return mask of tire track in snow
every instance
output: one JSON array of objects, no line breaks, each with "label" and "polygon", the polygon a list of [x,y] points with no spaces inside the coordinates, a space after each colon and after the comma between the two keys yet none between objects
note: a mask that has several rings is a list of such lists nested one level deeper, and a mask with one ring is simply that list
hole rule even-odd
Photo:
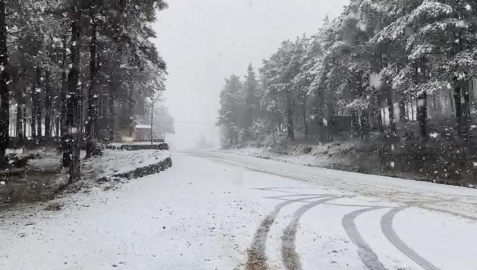
[{"label": "tire track in snow", "polygon": [[281,210],[285,207],[291,204],[298,202],[302,202],[306,201],[310,199],[315,199],[324,198],[321,196],[315,196],[317,197],[298,198],[300,199],[291,200],[281,203],[275,206],[274,210],[267,215],[262,221],[255,233],[252,243],[247,253],[248,257],[246,265],[246,270],[264,270],[268,269],[268,266],[266,252],[266,242],[270,229]]},{"label": "tire track in snow", "polygon": [[401,208],[396,208],[392,209],[382,217],[381,222],[381,228],[384,234],[389,241],[399,250],[405,255],[422,267],[427,270],[439,270],[439,268],[434,265],[421,256],[411,248],[407,244],[403,242],[401,238],[398,236],[393,227],[393,222],[396,215],[400,212],[407,209],[403,207]]},{"label": "tire track in snow", "polygon": [[282,260],[283,264],[287,270],[300,270],[302,269],[300,261],[300,257],[296,251],[295,240],[296,242],[296,234],[298,229],[299,221],[304,214],[308,211],[317,206],[329,201],[336,199],[337,198],[327,198],[314,202],[312,202],[301,207],[294,213],[294,217],[291,223],[284,229],[282,237],[282,245],[281,250]]},{"label": "tire track in snow", "polygon": [[371,270],[383,270],[387,269],[384,266],[379,260],[377,256],[371,248],[362,237],[357,228],[355,223],[355,219],[360,215],[364,213],[384,208],[382,207],[372,207],[369,208],[358,210],[350,213],[344,216],[342,220],[342,224],[349,238],[358,248],[358,254],[361,260],[366,267]]}]

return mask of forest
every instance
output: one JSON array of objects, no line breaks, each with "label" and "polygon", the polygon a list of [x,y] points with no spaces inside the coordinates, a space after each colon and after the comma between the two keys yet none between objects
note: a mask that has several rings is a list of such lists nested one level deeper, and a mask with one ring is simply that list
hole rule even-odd
[{"label": "forest", "polygon": [[292,142],[325,143],[338,139],[353,140],[360,139],[364,144],[371,140],[375,145],[380,141],[388,153],[399,146],[418,158],[428,155],[430,160],[444,157],[446,164],[459,159],[459,170],[475,170],[475,120],[477,109],[477,83],[476,78],[477,50],[477,3],[473,1],[447,0],[352,0],[339,17],[332,20],[326,19],[314,35],[284,41],[273,55],[264,60],[257,75],[251,64],[244,79],[232,74],[226,81],[220,96],[221,107],[217,124],[222,130],[224,145],[235,145],[253,142],[260,144],[267,140],[276,144],[282,135],[282,141]]},{"label": "forest", "polygon": [[150,39],[157,37],[151,25],[156,20],[156,11],[167,8],[167,4],[161,0],[0,0],[0,97],[1,101],[0,118],[0,167],[6,168],[6,148],[18,148],[30,143],[42,145],[53,142],[59,145],[63,153],[63,166],[70,167],[70,181],[79,179],[79,148],[85,145],[88,156],[93,155],[96,141],[110,141],[122,136],[128,136],[134,124],[142,119],[148,119],[154,108],[160,107],[156,102],[165,88],[166,64]]}]

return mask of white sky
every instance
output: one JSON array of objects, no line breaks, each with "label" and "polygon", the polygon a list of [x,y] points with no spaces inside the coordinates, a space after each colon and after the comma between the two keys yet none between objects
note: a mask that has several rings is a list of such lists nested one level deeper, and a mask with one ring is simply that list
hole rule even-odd
[{"label": "white sky", "polygon": [[339,15],[347,0],[203,0],[168,0],[169,8],[158,13],[158,21],[154,27],[158,35],[156,42],[159,52],[168,64],[167,90],[165,96],[171,113],[176,121],[176,135],[166,138],[172,145],[179,148],[193,148],[201,133],[218,144],[218,134],[215,124],[219,107],[219,94],[224,84],[224,79],[234,73],[243,77],[250,62],[257,69],[264,58],[267,58],[277,50],[282,41],[295,38],[305,33],[309,36],[317,32],[327,14],[331,19]]}]

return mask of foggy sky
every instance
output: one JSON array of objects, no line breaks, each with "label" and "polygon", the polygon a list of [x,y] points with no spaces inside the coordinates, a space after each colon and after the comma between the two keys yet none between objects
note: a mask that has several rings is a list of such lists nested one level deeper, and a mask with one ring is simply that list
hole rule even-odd
[{"label": "foggy sky", "polygon": [[218,145],[218,133],[215,127],[219,106],[219,94],[224,84],[224,78],[234,73],[241,77],[245,75],[249,62],[257,69],[261,64],[263,58],[267,58],[277,50],[282,41],[295,38],[305,33],[309,36],[316,33],[327,15],[332,19],[339,15],[348,0],[228,0],[168,0],[169,8],[158,13],[158,21],[154,27],[158,35],[156,42],[159,52],[168,64],[168,72],[165,97],[171,113],[176,121],[176,135],[166,138],[172,145],[182,149],[194,147],[201,133]]}]

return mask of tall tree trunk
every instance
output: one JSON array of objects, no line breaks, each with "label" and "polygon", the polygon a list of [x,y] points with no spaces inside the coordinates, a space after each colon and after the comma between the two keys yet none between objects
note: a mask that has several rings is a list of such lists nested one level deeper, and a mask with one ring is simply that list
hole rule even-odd
[{"label": "tall tree trunk", "polygon": [[456,84],[454,92],[455,110],[456,114],[457,126],[456,124],[458,134],[461,135],[462,129],[462,105],[461,98],[462,100],[461,93],[461,87],[458,81],[456,79],[455,82]]},{"label": "tall tree trunk", "polygon": [[464,139],[464,140],[468,141],[469,137],[470,123],[470,104],[469,81],[465,80],[467,81],[462,81],[462,86],[463,90],[462,96],[463,94],[463,101],[461,109],[462,109],[462,135]]},{"label": "tall tree trunk", "polygon": [[23,94],[23,90],[20,90],[19,88],[19,92],[17,95],[17,106],[16,121],[16,125],[17,135],[18,139],[23,139],[25,132],[24,134],[23,125],[24,118],[23,113],[24,107]]},{"label": "tall tree trunk", "polygon": [[128,105],[128,114],[127,125],[129,129],[130,132],[129,136],[132,137],[133,137],[134,129],[134,119],[133,119],[135,103],[134,96],[134,88],[132,87],[131,86],[129,90]]},{"label": "tall tree trunk", "polygon": [[80,85],[78,98],[79,124],[79,133],[83,133],[85,129],[85,115],[86,117],[88,107],[87,106],[87,101],[84,99],[87,98],[86,92],[86,88],[85,83],[81,82],[85,82],[86,78],[82,78],[82,74],[80,73],[79,77]]},{"label": "tall tree trunk", "polygon": [[3,67],[0,72],[0,169],[8,167],[5,156],[9,141],[9,117],[10,119],[9,110],[9,91],[8,87],[9,75],[7,72],[8,68],[7,34],[6,17],[6,13],[5,0],[0,0],[0,65]]},{"label": "tall tree trunk", "polygon": [[[420,136],[422,140],[427,141],[428,137],[427,134],[427,117],[428,119],[427,93],[421,90],[422,94],[421,92],[417,97],[416,106],[417,113],[416,111],[416,118],[419,125],[420,132]],[[416,64],[415,79],[417,84],[421,82],[427,78],[427,70],[426,63],[424,59],[420,59]]]},{"label": "tall tree trunk", "polygon": [[394,105],[392,97],[393,96],[391,87],[388,86],[388,91],[387,89],[388,95],[387,102],[387,106],[389,118],[391,135],[392,137],[396,137],[397,135],[397,129],[395,117],[394,112]]},{"label": "tall tree trunk", "polygon": [[70,154],[67,149],[69,148],[68,133],[67,114],[68,108],[67,110],[68,98],[67,100],[68,92],[67,69],[67,35],[63,39],[63,52],[62,71],[62,75],[61,79],[62,85],[60,96],[61,103],[60,114],[60,123],[61,141],[63,152],[63,156],[62,161],[63,167],[69,167],[71,164],[71,158]]},{"label": "tall tree trunk", "polygon": [[26,113],[26,107],[24,107],[23,110],[23,124],[22,122],[24,134],[24,138],[28,137],[27,134],[27,128]]},{"label": "tall tree trunk", "polygon": [[101,109],[100,108],[101,115],[99,116],[101,120],[101,124],[100,125],[101,127],[99,131],[98,136],[102,141],[106,141],[109,140],[109,136],[106,135],[109,130],[109,120],[108,116],[109,108],[109,96],[103,89],[106,89],[104,88],[99,90],[104,93],[101,97],[101,101],[102,100],[100,103]]},{"label": "tall tree trunk", "polygon": [[61,136],[61,128],[62,130],[61,117],[59,116],[56,117],[55,126],[56,130],[56,134],[55,134],[57,138],[60,138]]},{"label": "tall tree trunk", "polygon": [[287,130],[288,138],[292,140],[294,139],[294,132],[293,117],[294,113],[293,106],[293,101],[291,95],[291,91],[289,90],[287,90],[287,112],[286,110],[287,116]]},{"label": "tall tree trunk", "polygon": [[375,113],[377,115],[378,125],[378,129],[382,134],[384,131],[384,126],[382,114],[382,110],[381,107],[378,106],[378,108],[376,108]]},{"label": "tall tree trunk", "polygon": [[[455,110],[455,103],[453,101],[453,95],[451,89],[449,89],[448,92],[448,98],[450,105],[450,109],[451,109],[450,113],[451,115],[454,114]],[[446,96],[446,100],[447,102],[447,98]],[[446,111],[447,113],[447,110]]]},{"label": "tall tree trunk", "polygon": [[36,94],[35,105],[34,103],[36,114],[35,113],[36,122],[36,134],[40,141],[41,140],[42,134],[42,113],[40,104],[41,86],[41,68],[37,68],[36,71],[36,86],[34,90]]},{"label": "tall tree trunk", "polygon": [[325,141],[324,122],[323,124],[324,114],[324,98],[323,89],[317,87],[315,94],[315,105],[316,103],[314,110],[315,118],[314,120],[318,134],[318,137],[320,142],[324,142]]},{"label": "tall tree trunk", "polygon": [[78,85],[80,73],[79,67],[80,63],[81,19],[81,12],[80,3],[73,2],[71,5],[72,11],[72,22],[71,27],[72,31],[71,38],[71,68],[68,75],[68,87],[69,95],[67,107],[67,122],[69,137],[70,138],[66,152],[71,156],[70,171],[69,170],[70,177],[70,183],[77,181],[80,177],[80,153],[79,148],[80,132],[79,128],[80,116],[79,106],[80,90]]},{"label": "tall tree trunk", "polygon": [[308,140],[309,130],[307,119],[307,115],[306,104],[307,99],[306,94],[303,94],[302,103],[302,110],[303,118],[304,130],[305,140]]},{"label": "tall tree trunk", "polygon": [[16,120],[16,134],[18,139],[22,139],[23,138],[22,121],[23,116],[22,115],[22,104],[18,103],[17,102]]},{"label": "tall tree trunk", "polygon": [[51,137],[51,109],[52,105],[51,100],[50,76],[50,72],[47,68],[45,71],[45,117],[44,115],[45,121],[45,137],[47,138]]},{"label": "tall tree trunk", "polygon": [[403,122],[407,119],[406,112],[406,108],[404,100],[401,100],[399,103],[400,119],[401,122]]},{"label": "tall tree trunk", "polygon": [[36,105],[37,101],[37,94],[35,89],[36,87],[36,83],[35,80],[32,84],[31,91],[31,101],[30,126],[31,137],[35,139],[37,135],[36,132],[37,131],[36,126],[37,125],[36,120],[37,111],[35,103]]},{"label": "tall tree trunk", "polygon": [[368,140],[369,136],[370,129],[369,116],[369,111],[368,109],[364,109],[361,114],[361,136],[362,140]]},{"label": "tall tree trunk", "polygon": [[361,132],[358,116],[356,110],[352,110],[351,113],[352,123],[355,134],[360,134]]},{"label": "tall tree trunk", "polygon": [[114,141],[116,137],[117,132],[116,129],[117,128],[116,121],[115,98],[116,99],[115,91],[114,86],[112,81],[110,81],[109,84],[109,90],[108,115],[109,125],[108,123],[110,136],[110,141]]},{"label": "tall tree trunk", "polygon": [[67,71],[67,39],[68,38],[64,37],[63,42],[63,52],[62,73],[62,77],[61,79],[62,85],[60,97],[61,101],[60,116],[61,114],[61,123],[63,132],[61,133],[66,134],[67,132],[66,124],[67,106],[67,95],[68,91],[67,74],[66,69]]},{"label": "tall tree trunk", "polygon": [[90,86],[88,94],[88,115],[86,125],[87,144],[86,151],[86,158],[91,157],[94,146],[93,140],[96,138],[97,133],[96,135],[98,116],[98,99],[96,78],[97,76],[97,25],[94,16],[95,11],[94,9],[95,5],[92,3],[90,11],[91,31],[90,58]]},{"label": "tall tree trunk", "polygon": [[419,124],[421,138],[426,139],[427,139],[427,96],[426,92],[424,92],[418,97],[417,104],[417,120]]}]

